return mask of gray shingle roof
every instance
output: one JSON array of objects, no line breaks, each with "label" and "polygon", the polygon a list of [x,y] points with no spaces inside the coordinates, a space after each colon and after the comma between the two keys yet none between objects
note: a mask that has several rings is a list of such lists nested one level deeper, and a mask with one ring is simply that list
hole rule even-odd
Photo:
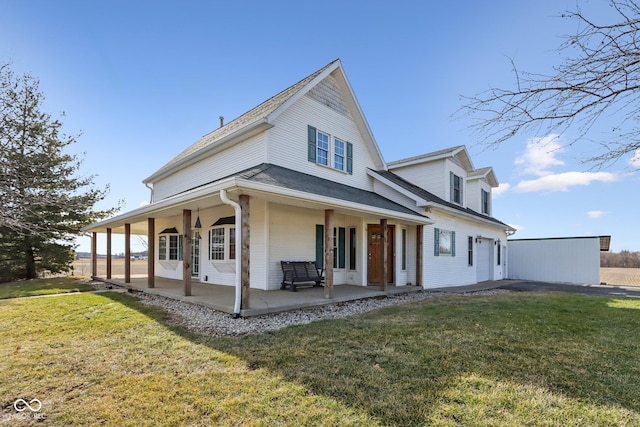
[{"label": "gray shingle roof", "polygon": [[485,215],[468,208],[463,207],[454,203],[449,202],[414,184],[389,171],[372,171],[404,189],[429,202],[452,208],[470,215],[490,221],[503,226],[509,227],[508,225],[491,216]]},{"label": "gray shingle roof", "polygon": [[427,219],[428,217],[388,199],[376,193],[353,187],[333,181],[268,163],[264,163],[220,179],[185,191],[190,191],[203,186],[232,178],[238,178],[250,181],[318,195],[397,212]]},{"label": "gray shingle roof", "polygon": [[335,60],[328,64],[324,67],[274,96],[221,127],[205,135],[178,155],[173,159],[162,167],[156,173],[169,168],[176,163],[185,158],[213,144],[217,141],[252,123],[254,123],[267,117],[309,83],[338,60]]},{"label": "gray shingle roof", "polygon": [[451,155],[461,149],[465,148],[464,145],[456,146],[440,150],[416,156],[398,160],[387,163],[390,168],[398,164],[420,160],[427,159],[434,157],[438,157],[444,155]]},{"label": "gray shingle roof", "polygon": [[361,204],[425,218],[427,217],[388,199],[376,193],[357,188],[279,166],[271,164],[264,163],[234,176],[261,183],[333,198],[350,202]]}]

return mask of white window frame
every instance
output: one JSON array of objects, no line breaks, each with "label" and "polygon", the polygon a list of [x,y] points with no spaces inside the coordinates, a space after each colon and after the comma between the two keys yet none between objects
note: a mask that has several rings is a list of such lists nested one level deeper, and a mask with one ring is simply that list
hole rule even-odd
[{"label": "white window frame", "polygon": [[445,230],[438,228],[434,228],[435,235],[434,236],[434,256],[449,256],[456,257],[456,232],[452,230]]},{"label": "white window frame", "polygon": [[331,140],[331,136],[327,133],[323,132],[319,130],[316,130],[316,160],[317,164],[325,166],[330,166]]},{"label": "white window frame", "polygon": [[340,138],[335,137],[328,133],[320,130],[316,128],[316,164],[334,169],[335,170],[347,173],[347,141]]},{"label": "white window frame", "polygon": [[[160,234],[158,241],[158,261],[182,261],[183,241],[181,234],[170,233],[172,234]],[[175,255],[171,253],[174,251]]]},{"label": "white window frame", "polygon": [[161,261],[166,261],[167,259],[167,235],[161,235],[159,236],[158,247],[158,260]]},{"label": "white window frame", "polygon": [[345,171],[346,165],[346,154],[347,146],[346,142],[338,138],[334,138],[333,141],[333,151],[334,155],[333,160],[333,168],[341,171]]},{"label": "white window frame", "polygon": [[[208,231],[208,259],[213,262],[222,262],[235,260],[237,253],[237,248],[235,242],[235,235],[236,229],[235,225],[226,225],[213,227]],[[222,237],[222,242],[216,241],[216,252],[214,257],[212,237],[215,235],[213,233],[219,231],[223,232],[220,234],[216,234],[216,237]]]},{"label": "white window frame", "polygon": [[[451,196],[451,202],[461,205],[463,204],[463,183],[464,181],[462,177],[454,173],[453,174],[453,182],[452,189],[453,193]],[[456,188],[456,182],[459,184]],[[456,199],[456,190],[458,197]]]},{"label": "white window frame", "polygon": [[488,215],[492,214],[491,213],[491,203],[490,192],[487,191],[483,189],[481,189],[481,213]]}]

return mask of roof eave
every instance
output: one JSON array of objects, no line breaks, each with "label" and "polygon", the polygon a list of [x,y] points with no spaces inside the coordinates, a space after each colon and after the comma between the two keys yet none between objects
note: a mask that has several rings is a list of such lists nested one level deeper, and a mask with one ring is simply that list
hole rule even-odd
[{"label": "roof eave", "polygon": [[185,203],[190,203],[205,198],[217,193],[222,189],[230,189],[236,186],[236,176],[190,190],[132,210],[128,212],[91,224],[82,228],[81,232],[91,232],[111,228],[121,227],[126,223],[134,223],[146,220],[149,217],[157,216],[157,214],[179,206]]},{"label": "roof eave", "polygon": [[410,214],[391,210],[331,197],[319,195],[269,184],[261,183],[245,179],[239,178],[236,183],[239,188],[267,193],[276,194],[280,196],[294,198],[301,200],[309,201],[325,205],[328,208],[339,208],[370,215],[372,214],[390,218],[403,220],[418,224],[432,224],[433,222],[427,217],[418,213]]},{"label": "roof eave", "polygon": [[[466,151],[465,146],[457,146],[433,156],[427,155],[414,157],[406,159],[400,160],[395,161],[388,163],[389,169],[401,168],[414,165],[419,164],[427,163],[439,160],[447,159],[453,157],[462,151]],[[469,165],[472,167],[468,153],[466,156],[469,162]]]},{"label": "roof eave", "polygon": [[342,66],[340,59],[337,59],[321,73],[299,90],[286,101],[276,109],[268,116],[268,120],[271,122],[283,112],[296,102],[320,82],[337,70],[344,81],[344,83],[353,101],[353,105],[358,115],[364,131],[371,142],[374,152],[377,157],[377,162],[376,167],[380,169],[386,169],[387,165],[385,160],[368,123],[347,76]]},{"label": "roof eave", "polygon": [[202,159],[226,148],[242,140],[256,135],[273,127],[267,118],[262,118],[251,123],[222,138],[214,143],[188,155],[176,162],[162,168],[147,178],[143,180],[143,184],[153,183],[158,181],[193,164]]},{"label": "roof eave", "polygon": [[377,173],[377,172],[367,168],[367,173],[368,175],[407,197],[415,201],[417,207],[426,207],[429,202],[425,199],[418,196],[414,193],[408,190],[386,178]]},{"label": "roof eave", "polygon": [[437,203],[433,202],[429,202],[425,208],[431,208],[438,209],[450,213],[463,216],[467,219],[476,222],[491,226],[497,228],[503,228],[505,232],[510,231],[514,232],[517,230],[507,224],[500,223],[474,215],[468,213],[460,210]]}]

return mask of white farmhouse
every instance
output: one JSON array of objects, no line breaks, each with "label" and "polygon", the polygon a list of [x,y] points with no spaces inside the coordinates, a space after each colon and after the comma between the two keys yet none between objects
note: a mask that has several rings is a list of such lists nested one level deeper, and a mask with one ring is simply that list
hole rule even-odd
[{"label": "white farmhouse", "polygon": [[[202,137],[143,182],[153,190],[151,204],[84,228],[96,238],[98,233],[124,233],[126,243],[134,233],[149,236],[148,286],[153,288],[156,276],[183,281],[185,296],[190,294],[191,281],[236,287],[244,306],[249,304],[250,289],[277,290],[282,287],[281,261],[315,261],[326,277],[325,295],[330,298],[334,285],[420,286],[427,288],[471,284],[505,277],[507,235],[516,230],[491,216],[491,191],[499,184],[491,167],[476,169],[463,145],[387,164],[383,157],[342,67],[338,59],[232,121]],[[130,268],[125,268],[125,282],[130,280]]]}]

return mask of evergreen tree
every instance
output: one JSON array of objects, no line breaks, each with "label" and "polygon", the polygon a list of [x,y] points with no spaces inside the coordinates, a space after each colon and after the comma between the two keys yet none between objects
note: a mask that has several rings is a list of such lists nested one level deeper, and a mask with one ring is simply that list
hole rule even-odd
[{"label": "evergreen tree", "polygon": [[97,189],[93,183],[93,176],[79,176],[81,160],[77,155],[69,154],[67,147],[76,142],[77,137],[61,134],[62,122],[42,111],[44,96],[39,90],[39,81],[30,75],[15,76],[8,64],[0,65],[0,281],[37,278],[40,272],[47,271],[54,273],[69,271],[74,257],[74,241],[82,227],[114,213],[115,209],[104,211],[94,211],[92,207],[106,196],[108,189]]}]

